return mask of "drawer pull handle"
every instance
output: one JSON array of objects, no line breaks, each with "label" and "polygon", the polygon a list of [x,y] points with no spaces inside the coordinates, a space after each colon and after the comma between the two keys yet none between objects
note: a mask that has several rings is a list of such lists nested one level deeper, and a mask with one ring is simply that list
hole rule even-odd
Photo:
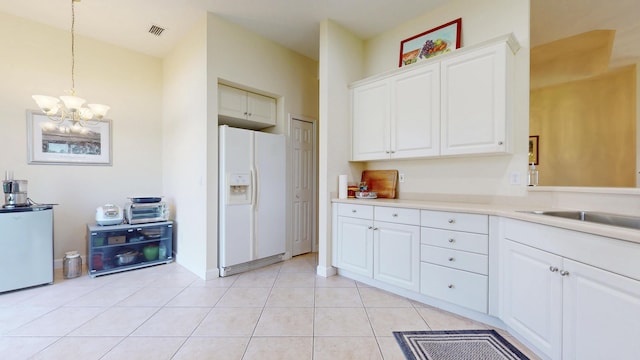
[{"label": "drawer pull handle", "polygon": [[560,273],[561,276],[568,276],[569,274],[569,272],[565,270],[561,270]]},{"label": "drawer pull handle", "polygon": [[368,229],[373,229],[373,227],[371,226],[369,226]]},{"label": "drawer pull handle", "polygon": [[449,289],[453,289],[454,287],[454,285],[453,284],[449,284],[448,287]]},{"label": "drawer pull handle", "polygon": [[374,227],[373,230],[378,230],[380,228]]},{"label": "drawer pull handle", "polygon": [[450,224],[454,224],[455,223],[455,219],[449,219],[448,222]]},{"label": "drawer pull handle", "polygon": [[392,217],[398,217],[398,215],[399,214],[396,213],[392,214]]},{"label": "drawer pull handle", "polygon": [[451,238],[449,239],[448,240],[449,243],[454,243],[455,241],[455,239],[453,238]]},{"label": "drawer pull handle", "polygon": [[455,261],[455,258],[454,257],[450,257],[448,260],[451,262]]},{"label": "drawer pull handle", "polygon": [[558,272],[559,269],[558,268],[554,266],[550,266],[549,269],[551,272]]}]

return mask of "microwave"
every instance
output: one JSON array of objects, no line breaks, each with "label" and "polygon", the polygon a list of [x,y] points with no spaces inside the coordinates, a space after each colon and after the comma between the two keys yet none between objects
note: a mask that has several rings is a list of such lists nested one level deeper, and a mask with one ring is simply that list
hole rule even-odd
[{"label": "microwave", "polygon": [[124,214],[126,222],[130,224],[136,224],[157,222],[168,221],[169,217],[169,209],[166,202],[144,203],[134,203],[130,202],[126,204]]}]

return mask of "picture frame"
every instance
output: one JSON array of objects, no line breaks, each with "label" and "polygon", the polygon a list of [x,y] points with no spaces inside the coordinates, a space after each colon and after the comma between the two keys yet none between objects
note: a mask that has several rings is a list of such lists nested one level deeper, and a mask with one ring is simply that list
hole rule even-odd
[{"label": "picture frame", "polygon": [[540,164],[539,163],[539,136],[537,135],[531,135],[533,136],[529,136],[529,151],[528,164],[534,163],[536,165]]},{"label": "picture frame", "polygon": [[112,165],[112,131],[111,120],[106,119],[95,121],[96,125],[86,126],[66,120],[59,124],[54,123],[46,114],[37,111],[27,110],[28,158],[28,164],[102,165],[108,166]]},{"label": "picture frame", "polygon": [[[462,19],[460,18],[411,37],[401,41],[400,47],[399,68],[408,65],[460,48]],[[432,42],[427,46],[428,40]]]}]

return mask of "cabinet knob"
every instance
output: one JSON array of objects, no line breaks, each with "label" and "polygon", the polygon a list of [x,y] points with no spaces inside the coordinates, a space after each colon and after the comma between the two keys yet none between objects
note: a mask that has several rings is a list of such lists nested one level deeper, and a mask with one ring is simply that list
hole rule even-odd
[{"label": "cabinet knob", "polygon": [[353,212],[351,213],[355,213],[358,211],[354,209],[350,210]]},{"label": "cabinet knob", "polygon": [[499,141],[498,144],[498,145],[502,145],[505,143],[503,141]]},{"label": "cabinet knob", "polygon": [[247,116],[248,114],[248,112],[244,112],[243,115]]},{"label": "cabinet knob", "polygon": [[369,226],[368,229],[373,229],[373,227],[371,226]]},{"label": "cabinet knob", "polygon": [[455,261],[455,258],[454,257],[451,257],[447,260],[451,262]]},{"label": "cabinet knob", "polygon": [[453,238],[449,238],[448,241],[450,243],[454,243],[455,241],[455,239]]},{"label": "cabinet knob", "polygon": [[379,229],[380,228],[374,227],[373,229],[374,231]]},{"label": "cabinet knob", "polygon": [[549,269],[551,272],[558,272],[559,269],[558,268],[554,266],[550,266]]},{"label": "cabinet knob", "polygon": [[454,287],[454,285],[453,284],[449,284],[448,287],[449,289],[453,289]]},{"label": "cabinet knob", "polygon": [[392,217],[398,217],[398,215],[399,214],[396,213],[392,214]]},{"label": "cabinet knob", "polygon": [[454,224],[455,223],[455,219],[448,219],[448,223],[450,224]]},{"label": "cabinet knob", "polygon": [[569,272],[565,270],[561,270],[560,273],[561,276],[568,276],[569,274]]},{"label": "cabinet knob", "polygon": [[251,115],[252,117],[252,113],[248,113],[249,118]]}]

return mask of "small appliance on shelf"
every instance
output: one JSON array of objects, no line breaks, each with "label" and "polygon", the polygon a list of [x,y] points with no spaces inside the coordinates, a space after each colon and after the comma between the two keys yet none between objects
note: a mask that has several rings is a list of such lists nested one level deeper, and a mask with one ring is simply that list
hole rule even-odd
[{"label": "small appliance on shelf", "polygon": [[162,197],[131,197],[129,202],[125,205],[125,211],[124,213],[127,223],[132,224],[137,224],[167,221],[169,217],[169,209],[167,203],[162,201]]},{"label": "small appliance on shelf", "polygon": [[106,204],[101,206],[96,209],[96,224],[104,226],[109,225],[117,225],[122,224],[123,220],[123,213],[122,209],[118,206],[113,204]]}]

